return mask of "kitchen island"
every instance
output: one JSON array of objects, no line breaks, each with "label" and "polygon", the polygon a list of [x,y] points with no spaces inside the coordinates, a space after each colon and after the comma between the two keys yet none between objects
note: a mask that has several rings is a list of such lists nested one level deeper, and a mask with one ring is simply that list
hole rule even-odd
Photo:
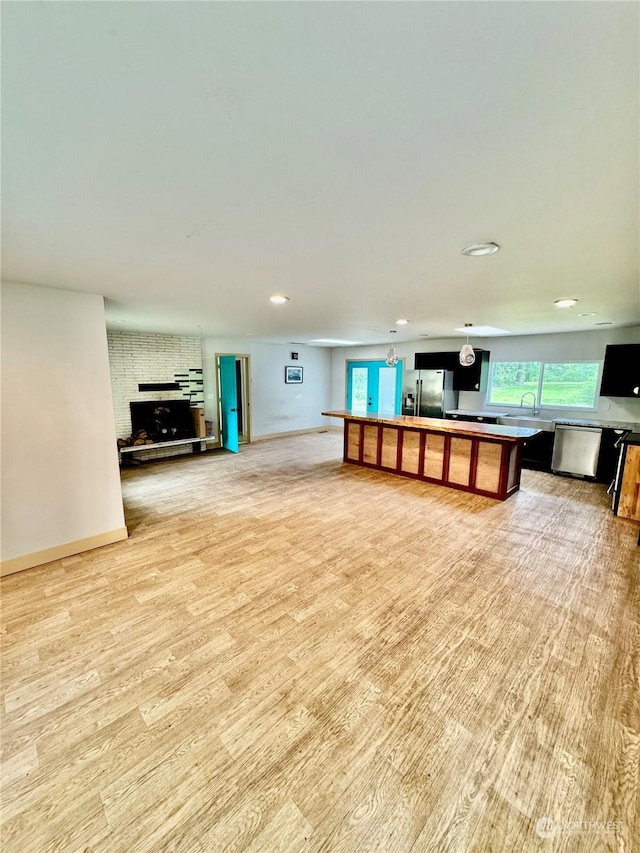
[{"label": "kitchen island", "polygon": [[343,410],[322,412],[324,416],[345,419],[343,461],[474,493],[504,501],[519,488],[521,472],[521,452],[523,443],[539,434],[540,430],[481,423],[455,421],[402,415],[366,414]]}]

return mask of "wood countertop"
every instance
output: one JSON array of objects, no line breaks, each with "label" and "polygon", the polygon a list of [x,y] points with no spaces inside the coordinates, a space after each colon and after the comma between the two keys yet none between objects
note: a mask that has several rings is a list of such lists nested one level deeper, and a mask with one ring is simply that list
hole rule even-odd
[{"label": "wood countertop", "polygon": [[437,418],[428,418],[404,415],[391,415],[374,413],[368,414],[355,413],[347,410],[322,411],[323,416],[340,418],[373,424],[380,423],[408,428],[449,434],[493,438],[516,442],[524,441],[539,434],[542,430],[472,422],[462,422]]}]

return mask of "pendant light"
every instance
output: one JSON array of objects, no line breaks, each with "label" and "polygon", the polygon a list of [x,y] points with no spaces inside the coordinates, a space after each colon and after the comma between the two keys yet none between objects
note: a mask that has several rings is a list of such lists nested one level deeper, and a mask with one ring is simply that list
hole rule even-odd
[{"label": "pendant light", "polygon": [[[399,358],[397,354],[396,348],[393,343],[389,348],[386,357],[386,364],[390,367],[394,367],[398,364]],[[389,334],[396,334],[396,330],[390,330]]]},{"label": "pendant light", "polygon": [[389,349],[386,358],[386,364],[391,367],[396,366],[399,360],[396,350],[395,345],[392,345]]},{"label": "pendant light", "polygon": [[[469,343],[469,336],[468,333],[466,342],[462,347],[459,354],[459,364],[464,367],[469,367],[473,365],[476,359],[473,348]],[[468,323],[464,323],[465,328],[470,328],[474,324]]]}]

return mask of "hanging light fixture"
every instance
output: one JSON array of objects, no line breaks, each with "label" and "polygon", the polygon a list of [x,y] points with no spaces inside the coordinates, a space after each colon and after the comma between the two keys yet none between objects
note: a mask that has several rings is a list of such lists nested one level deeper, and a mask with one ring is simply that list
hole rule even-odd
[{"label": "hanging light fixture", "polygon": [[[389,349],[387,353],[386,360],[386,364],[391,367],[394,367],[398,364],[399,358],[397,354],[396,348],[394,344],[392,344]],[[396,330],[390,330],[389,334],[396,334]]]},{"label": "hanging light fixture", "polygon": [[[473,348],[469,343],[469,336],[468,333],[466,342],[462,347],[459,354],[459,362],[461,366],[466,367],[472,366],[476,359]],[[468,323],[464,323],[465,328],[470,328],[474,324]]]}]

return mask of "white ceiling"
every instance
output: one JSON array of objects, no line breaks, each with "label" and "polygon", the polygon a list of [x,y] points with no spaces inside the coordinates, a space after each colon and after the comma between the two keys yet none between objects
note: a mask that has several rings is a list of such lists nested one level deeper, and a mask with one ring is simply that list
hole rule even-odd
[{"label": "white ceiling", "polygon": [[[398,342],[420,336],[453,337],[464,322],[496,326],[517,334],[587,329],[607,320],[617,326],[640,322],[639,250],[639,4],[627,2],[224,3],[220,2],[15,2],[2,4],[3,279],[106,295],[109,324],[126,329],[303,342],[322,337],[367,342],[386,341],[399,316],[412,321],[395,335]],[[465,244],[495,239],[503,248],[494,256],[473,259],[459,254]],[[564,312],[553,307],[554,298],[579,297],[579,305]],[[285,307],[272,307],[267,298],[276,291],[291,297]]]}]

